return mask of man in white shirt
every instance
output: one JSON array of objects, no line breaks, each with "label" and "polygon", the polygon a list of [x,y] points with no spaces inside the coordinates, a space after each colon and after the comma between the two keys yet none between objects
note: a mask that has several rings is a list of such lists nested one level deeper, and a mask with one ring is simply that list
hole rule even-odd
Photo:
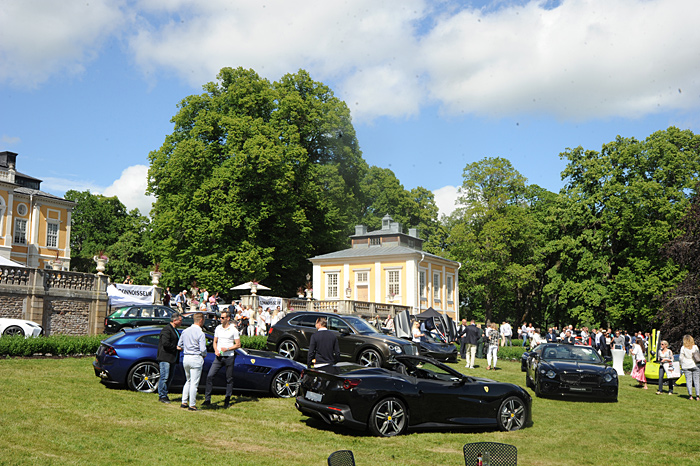
[{"label": "man in white shirt", "polygon": [[265,310],[264,308],[260,314],[260,315],[264,323],[266,331],[265,334],[266,335],[269,333],[271,320],[271,316],[268,309],[266,307]]},{"label": "man in white shirt", "polygon": [[503,339],[502,346],[512,346],[512,328],[509,323],[508,321],[504,321],[501,326],[501,332]]},{"label": "man in white shirt", "polygon": [[231,316],[230,311],[226,310],[221,313],[221,324],[216,327],[214,336],[213,347],[216,357],[211,366],[206,379],[205,401],[203,402],[203,406],[207,406],[211,405],[211,394],[213,387],[213,378],[224,365],[226,368],[226,393],[224,403],[224,409],[230,407],[230,400],[233,389],[233,374],[235,355],[235,350],[241,347],[239,332],[234,325],[231,325]]}]

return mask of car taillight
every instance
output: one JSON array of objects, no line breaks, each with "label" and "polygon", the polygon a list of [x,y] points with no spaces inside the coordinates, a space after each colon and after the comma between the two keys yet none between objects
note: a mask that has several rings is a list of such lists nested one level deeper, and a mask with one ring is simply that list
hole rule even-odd
[{"label": "car taillight", "polygon": [[271,335],[274,327],[270,327],[269,332],[268,330],[268,335]]},{"label": "car taillight", "polygon": [[117,356],[117,352],[116,351],[113,347],[109,346],[105,348],[105,354],[109,356]]},{"label": "car taillight", "polygon": [[343,382],[343,388],[347,390],[349,390],[358,386],[361,382],[361,380],[357,379],[345,379]]},{"label": "car taillight", "polygon": [[108,320],[106,317],[105,319],[104,325],[106,328],[108,324]]}]

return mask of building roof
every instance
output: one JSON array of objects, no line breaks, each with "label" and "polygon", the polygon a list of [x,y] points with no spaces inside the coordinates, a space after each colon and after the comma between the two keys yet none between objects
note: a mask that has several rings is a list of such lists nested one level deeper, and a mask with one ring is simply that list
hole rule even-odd
[{"label": "building roof", "polygon": [[458,264],[458,262],[454,261],[423,251],[403,246],[374,246],[376,247],[356,248],[350,248],[313,257],[308,260],[315,260],[342,259],[365,258],[383,256],[410,255],[415,256],[423,256],[441,260]]},{"label": "building roof", "polygon": [[75,204],[74,202],[63,198],[40,190],[24,187],[18,187],[14,189],[15,194],[16,193],[28,195],[39,196],[71,203]]}]

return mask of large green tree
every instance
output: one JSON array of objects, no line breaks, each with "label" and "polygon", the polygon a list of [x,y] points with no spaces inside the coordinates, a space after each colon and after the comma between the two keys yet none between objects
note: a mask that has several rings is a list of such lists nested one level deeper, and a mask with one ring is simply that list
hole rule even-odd
[{"label": "large green tree", "polygon": [[448,222],[450,229],[445,245],[450,257],[461,262],[460,277],[460,294],[464,296],[469,317],[520,320],[529,314],[533,304],[533,288],[539,286],[538,279],[543,273],[543,265],[539,255],[541,227],[530,209],[531,196],[540,193],[527,187],[526,180],[512,165],[508,160],[501,158],[488,158],[467,165],[464,170],[460,201],[461,207],[455,211]]},{"label": "large green tree", "polygon": [[432,192],[420,186],[409,191],[404,188],[391,169],[372,166],[367,171],[361,182],[361,202],[360,223],[368,226],[369,231],[381,228],[382,218],[388,214],[392,216],[393,220],[400,223],[406,228],[415,227],[420,230],[422,239],[429,239],[436,231],[439,225],[438,218],[439,211]]},{"label": "large green tree", "polygon": [[361,196],[360,181],[368,168],[361,155],[347,106],[326,86],[312,80],[305,71],[287,75],[273,84],[251,70],[223,68],[215,81],[205,84],[203,94],[185,97],[172,121],[175,127],[160,149],[150,153],[149,189],[157,198],[152,214],[155,251],[164,273],[164,283],[181,286],[196,281],[208,289],[225,290],[242,281],[261,279],[278,294],[292,294],[310,270],[307,257],[343,247],[353,224],[357,221]]},{"label": "large green tree", "polygon": [[679,276],[678,266],[659,252],[662,246],[679,234],[678,223],[687,210],[698,179],[700,167],[700,136],[673,127],[656,132],[643,141],[618,136],[615,141],[604,145],[601,152],[581,148],[569,149],[560,155],[569,161],[563,173],[566,184],[563,194],[568,198],[566,215],[561,219],[561,261],[557,269],[551,271],[551,284],[547,289],[561,305],[593,324],[606,324],[631,328],[645,327],[659,311],[658,297],[675,284]]},{"label": "large green tree", "polygon": [[150,283],[149,272],[154,261],[150,236],[150,223],[147,217],[142,216],[136,208],[130,212],[116,196],[108,197],[84,191],[68,190],[64,198],[75,202],[71,218],[71,265],[74,270],[85,272],[95,272],[95,264],[92,257],[99,252],[104,252],[110,258],[105,272],[116,280],[121,280],[127,275],[131,275],[136,283],[145,284]]}]

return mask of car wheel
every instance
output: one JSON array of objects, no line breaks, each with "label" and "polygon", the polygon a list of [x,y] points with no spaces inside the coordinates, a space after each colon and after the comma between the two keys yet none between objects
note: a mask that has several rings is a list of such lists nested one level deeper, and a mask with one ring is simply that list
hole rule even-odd
[{"label": "car wheel", "polygon": [[499,429],[503,431],[513,431],[524,427],[527,417],[527,409],[522,399],[516,396],[512,396],[505,399],[500,405],[497,416],[497,421]]},{"label": "car wheel", "polygon": [[271,391],[276,397],[285,398],[296,397],[300,383],[300,375],[297,371],[291,370],[281,370],[274,378],[271,385]]},{"label": "car wheel", "polygon": [[153,362],[142,362],[135,365],[130,371],[127,378],[128,385],[131,390],[150,393],[157,391],[158,384],[160,376],[159,366]]},{"label": "car wheel", "polygon": [[297,344],[292,340],[284,340],[279,344],[278,349],[278,353],[282,356],[286,358],[294,360],[299,353],[299,348]]},{"label": "car wheel", "polygon": [[542,397],[542,393],[540,389],[539,388],[539,384],[533,380],[534,390],[536,397]]},{"label": "car wheel", "polygon": [[378,351],[371,349],[366,349],[361,352],[358,358],[358,363],[363,366],[368,367],[381,367],[382,363],[382,358]]},{"label": "car wheel", "polygon": [[408,424],[408,413],[403,402],[397,398],[393,397],[389,397],[382,400],[376,404],[372,410],[369,421],[369,429],[375,435],[383,437],[395,436],[404,432]]},{"label": "car wheel", "polygon": [[14,336],[18,335],[24,337],[25,335],[24,331],[21,327],[13,325],[6,328],[3,333],[4,336]]},{"label": "car wheel", "polygon": [[531,379],[527,374],[526,377],[526,387],[530,388],[534,390],[534,385]]}]

